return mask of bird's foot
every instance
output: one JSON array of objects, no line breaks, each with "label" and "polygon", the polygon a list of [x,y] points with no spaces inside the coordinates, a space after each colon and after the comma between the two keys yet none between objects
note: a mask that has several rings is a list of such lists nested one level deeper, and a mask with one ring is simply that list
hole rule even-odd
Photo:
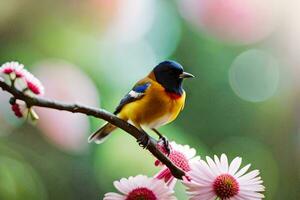
[{"label": "bird's foot", "polygon": [[138,141],[139,146],[143,147],[144,149],[147,148],[150,143],[150,137],[146,132],[142,132],[144,133],[137,139],[137,143]]},{"label": "bird's foot", "polygon": [[167,156],[169,156],[171,152],[171,150],[169,142],[166,137],[162,136],[161,137],[160,135],[159,140],[163,142],[163,146],[166,152]]}]

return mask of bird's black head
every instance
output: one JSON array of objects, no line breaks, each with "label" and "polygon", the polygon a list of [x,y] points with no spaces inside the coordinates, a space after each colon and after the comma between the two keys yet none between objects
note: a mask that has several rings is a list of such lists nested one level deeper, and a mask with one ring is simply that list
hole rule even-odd
[{"label": "bird's black head", "polygon": [[183,93],[182,83],[184,78],[190,78],[194,77],[193,75],[188,73],[184,72],[183,67],[178,63],[174,61],[164,61],[160,63],[153,69],[153,71],[156,79],[158,83],[160,83],[166,90],[168,92],[179,94]]}]

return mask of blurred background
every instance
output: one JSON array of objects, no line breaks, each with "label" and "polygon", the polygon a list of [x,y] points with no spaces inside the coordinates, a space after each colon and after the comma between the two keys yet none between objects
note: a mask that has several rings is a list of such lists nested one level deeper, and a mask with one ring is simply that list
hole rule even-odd
[{"label": "blurred background", "polygon": [[[187,71],[197,75],[196,79],[185,82],[185,88],[188,94],[186,107],[177,120],[171,124],[160,129],[171,140],[194,147],[201,156],[225,153],[232,159],[236,156],[243,156],[243,164],[252,163],[252,169],[260,169],[266,188],[266,200],[300,199],[300,67],[300,3],[296,0],[285,2],[281,0],[178,0],[174,1],[154,0],[42,0],[0,0],[0,63],[14,60],[23,63],[44,83],[47,97],[70,102],[78,102],[107,109],[112,112],[119,101],[138,79],[144,76],[158,63],[166,59],[172,59],[181,63]],[[49,200],[102,199],[105,192],[115,191],[112,182],[121,178],[139,174],[153,175],[159,170],[153,166],[154,159],[147,151],[143,151],[128,134],[118,131],[103,145],[87,144],[88,135],[105,122],[81,115],[44,109],[37,109],[41,119],[35,125],[15,118],[10,109],[7,94],[0,91],[0,200]],[[186,199],[183,187],[177,183],[176,192],[179,199]]]}]

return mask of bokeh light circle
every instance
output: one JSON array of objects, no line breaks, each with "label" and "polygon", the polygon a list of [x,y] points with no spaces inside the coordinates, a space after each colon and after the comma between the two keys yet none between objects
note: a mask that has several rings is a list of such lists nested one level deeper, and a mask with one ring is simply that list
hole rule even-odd
[{"label": "bokeh light circle", "polygon": [[194,25],[209,35],[224,41],[237,44],[249,44],[257,42],[267,37],[273,32],[277,25],[280,7],[278,0],[246,0],[242,1],[238,0],[179,0],[179,8],[184,18],[185,18]]},{"label": "bokeh light circle", "polygon": [[241,98],[247,101],[254,102],[259,102],[264,101],[271,97],[276,91],[278,86],[279,80],[279,68],[278,63],[274,57],[267,53],[263,51],[255,49],[252,49],[247,51],[240,54],[233,62],[229,71],[229,81],[232,88],[235,93]]},{"label": "bokeh light circle", "polygon": [[170,2],[166,1],[157,1],[156,9],[155,12],[155,16],[153,24],[151,28],[145,37],[146,40],[152,47],[159,60],[163,60],[167,58],[172,55],[172,54],[176,49],[180,40],[182,28],[179,16],[176,9]]},{"label": "bokeh light circle", "polygon": [[115,11],[116,15],[109,25],[105,33],[105,40],[108,40],[123,43],[129,43],[140,40],[144,35],[148,32],[152,25],[156,8],[155,7],[155,0],[138,0],[140,1],[132,0],[119,0],[117,9]]},{"label": "bokeh light circle", "polygon": [[[41,80],[45,87],[46,94],[44,95],[48,98],[66,102],[74,103],[74,102],[96,107],[99,107],[99,95],[95,86],[88,76],[85,74],[74,65],[62,60],[48,60],[35,64],[38,66],[35,72],[36,76]],[[47,137],[49,141],[61,149],[73,153],[80,153],[87,149],[87,137],[90,131],[90,124],[87,116],[80,114],[76,114],[49,109],[38,108],[37,110],[40,117],[38,122],[38,126]]]}]

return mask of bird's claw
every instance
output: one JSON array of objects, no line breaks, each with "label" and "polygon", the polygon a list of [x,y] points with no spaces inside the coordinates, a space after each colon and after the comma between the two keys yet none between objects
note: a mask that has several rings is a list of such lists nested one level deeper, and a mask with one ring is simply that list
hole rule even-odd
[{"label": "bird's claw", "polygon": [[162,136],[160,138],[159,136],[159,141],[160,139],[163,143],[163,145],[166,151],[167,156],[169,156],[171,152],[171,150],[169,142],[166,137]]},{"label": "bird's claw", "polygon": [[137,141],[139,145],[140,146],[144,148],[144,149],[147,148],[150,143],[150,138],[148,134],[144,132],[137,140]]}]

